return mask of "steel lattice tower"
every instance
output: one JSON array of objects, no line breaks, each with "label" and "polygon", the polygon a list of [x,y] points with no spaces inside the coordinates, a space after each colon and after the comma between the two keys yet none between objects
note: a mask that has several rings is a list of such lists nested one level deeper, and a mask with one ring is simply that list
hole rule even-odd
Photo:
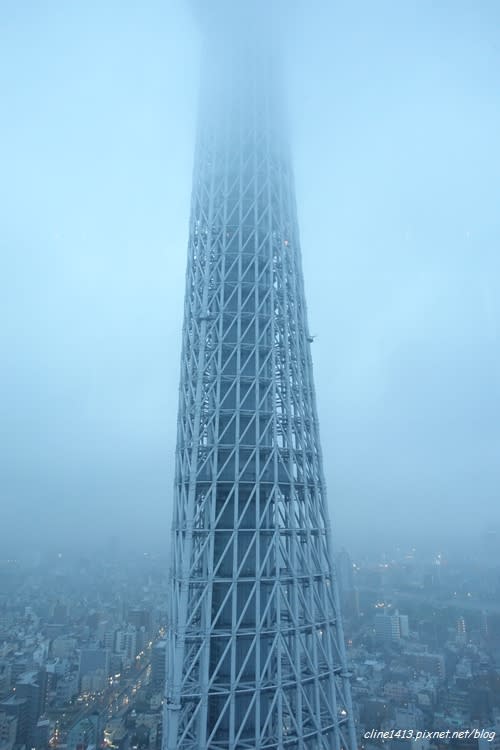
[{"label": "steel lattice tower", "polygon": [[[286,116],[272,33],[263,34],[255,7],[243,17],[228,4],[219,18],[205,24],[205,50],[192,200],[183,339],[172,545],[171,601],[163,739],[164,750],[355,749],[355,738],[324,485],[303,284],[292,172],[286,134]],[[212,13],[221,12],[221,1],[207,4]]]}]

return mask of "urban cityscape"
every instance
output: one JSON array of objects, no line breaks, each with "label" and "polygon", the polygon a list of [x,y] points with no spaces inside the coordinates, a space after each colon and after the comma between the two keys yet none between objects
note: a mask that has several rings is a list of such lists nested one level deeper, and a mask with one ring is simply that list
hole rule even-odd
[{"label": "urban cityscape", "polygon": [[[155,553],[132,551],[124,555],[115,538],[93,559],[74,551],[48,551],[37,560],[0,560],[0,749],[9,750],[24,746],[38,750],[86,750],[94,747],[118,750],[160,750],[162,741],[162,711],[165,677],[167,559]],[[442,551],[420,553],[418,549],[395,549],[358,560],[342,547],[336,561],[345,621],[345,639],[352,685],[358,747],[364,749],[408,747],[408,738],[423,736],[411,746],[430,749],[498,747],[500,726],[500,562],[491,562],[498,554],[498,538],[491,532],[472,545],[469,560],[448,558]],[[425,739],[425,733],[441,733],[441,739]]]}]

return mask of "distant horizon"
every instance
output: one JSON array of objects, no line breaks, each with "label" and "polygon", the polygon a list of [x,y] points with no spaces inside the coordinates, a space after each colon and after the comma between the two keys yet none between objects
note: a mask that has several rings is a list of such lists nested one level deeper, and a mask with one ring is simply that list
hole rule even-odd
[{"label": "distant horizon", "polygon": [[[493,539],[486,540],[487,533],[500,540],[499,528],[462,536],[416,533],[404,539],[396,539],[378,534],[375,539],[368,534],[339,535],[334,532],[335,556],[344,548],[354,561],[388,561],[400,558],[414,551],[416,561],[430,560],[438,554],[455,562],[459,559],[480,561],[489,558],[492,565],[497,565],[500,569],[500,550],[494,554],[491,546],[485,547],[485,540],[491,545]],[[99,533],[83,547],[77,549],[70,540],[58,539],[49,540],[36,546],[32,544],[3,546],[0,551],[0,563],[9,560],[15,560],[25,563],[41,562],[50,560],[55,564],[59,556],[64,560],[92,559],[95,555],[104,560],[139,559],[143,557],[164,558],[169,563],[170,547],[170,526],[166,542],[158,532],[156,538],[150,534],[141,537],[140,541],[131,537],[109,536]]]}]

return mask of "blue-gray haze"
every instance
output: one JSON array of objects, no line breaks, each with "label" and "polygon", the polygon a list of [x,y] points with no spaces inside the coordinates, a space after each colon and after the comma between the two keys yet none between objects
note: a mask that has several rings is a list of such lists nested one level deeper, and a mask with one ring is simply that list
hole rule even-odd
[{"label": "blue-gray haze", "polygon": [[[475,545],[482,530],[500,523],[500,176],[500,4],[494,0],[313,0],[294,3],[295,24],[285,24],[275,40],[287,57],[290,111],[303,256],[329,499],[338,539],[349,546],[404,544],[468,539]],[[159,547],[169,536],[185,265],[198,82],[199,40],[187,1],[3,0],[0,10],[0,542],[3,553],[35,551],[49,544],[89,549],[114,536],[140,547]]]}]

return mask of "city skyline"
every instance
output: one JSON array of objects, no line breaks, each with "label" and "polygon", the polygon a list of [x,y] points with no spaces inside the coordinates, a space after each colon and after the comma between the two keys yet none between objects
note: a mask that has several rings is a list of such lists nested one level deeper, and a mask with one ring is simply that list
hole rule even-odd
[{"label": "city skyline", "polygon": [[[0,736],[3,750],[16,750],[16,745],[30,734],[37,750],[66,745],[68,750],[89,750],[93,744],[116,745],[122,750],[137,744],[141,750],[161,750],[161,690],[165,679],[167,555],[148,555],[133,549],[120,550],[111,545],[97,557],[73,550],[73,556],[54,552],[37,564],[0,563]],[[401,750],[400,739],[413,733],[432,732],[431,750],[451,750],[446,738],[459,738],[453,750],[483,750],[496,744],[480,744],[486,736],[498,743],[500,698],[500,619],[498,561],[493,565],[490,557],[480,562],[448,560],[441,555],[418,555],[409,550],[383,563],[380,558],[352,559],[347,550],[340,550],[338,562],[348,659],[353,675],[358,742],[368,750]],[[397,618],[396,627],[381,627]]]}]

